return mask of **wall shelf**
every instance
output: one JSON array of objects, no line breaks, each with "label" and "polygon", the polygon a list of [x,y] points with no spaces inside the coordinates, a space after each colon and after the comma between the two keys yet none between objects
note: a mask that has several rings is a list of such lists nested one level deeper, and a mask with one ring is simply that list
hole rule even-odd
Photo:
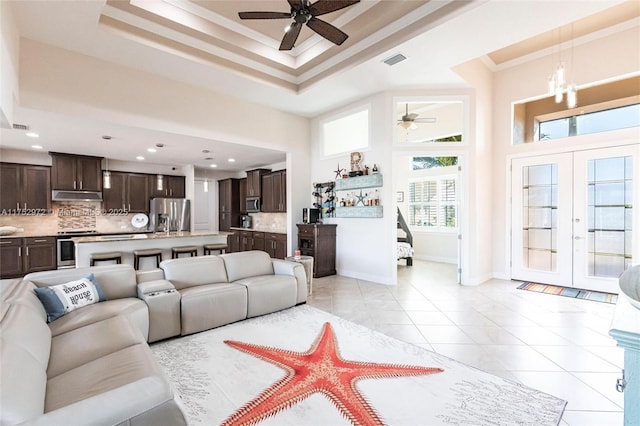
[{"label": "wall shelf", "polygon": [[354,206],[352,207],[336,207],[336,218],[383,218],[383,206]]},{"label": "wall shelf", "polygon": [[339,179],[335,181],[335,191],[342,191],[356,189],[361,189],[368,188],[379,187],[383,186],[383,181],[382,174],[373,174],[371,175],[362,176],[358,176],[347,178]]}]

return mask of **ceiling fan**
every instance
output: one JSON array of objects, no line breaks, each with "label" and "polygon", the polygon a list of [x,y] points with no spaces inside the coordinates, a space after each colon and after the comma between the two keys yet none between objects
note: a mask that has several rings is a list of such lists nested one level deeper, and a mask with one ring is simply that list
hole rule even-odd
[{"label": "ceiling fan", "polygon": [[359,0],[319,0],[312,4],[307,0],[288,0],[291,9],[289,13],[285,12],[265,12],[261,11],[249,12],[239,12],[240,19],[281,19],[292,18],[294,21],[286,28],[284,36],[280,45],[279,50],[291,50],[294,46],[301,30],[303,24],[305,24],[314,31],[321,36],[337,45],[341,45],[348,37],[348,35],[334,26],[316,17],[343,9],[361,1]]},{"label": "ceiling fan", "polygon": [[406,130],[413,130],[418,128],[417,123],[436,123],[436,118],[434,117],[418,118],[419,114],[412,113],[410,114],[408,110],[408,104],[407,102],[405,113],[398,122],[398,125],[402,127]]}]

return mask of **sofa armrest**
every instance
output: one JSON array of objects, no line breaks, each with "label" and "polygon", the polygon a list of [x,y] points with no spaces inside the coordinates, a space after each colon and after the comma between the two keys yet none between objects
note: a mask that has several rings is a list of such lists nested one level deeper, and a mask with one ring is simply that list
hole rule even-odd
[{"label": "sofa armrest", "polygon": [[272,262],[275,275],[291,275],[296,278],[297,286],[297,292],[296,303],[298,304],[306,302],[308,293],[307,288],[307,277],[303,265],[299,263],[276,259],[272,259]]},{"label": "sofa armrest", "polygon": [[181,295],[172,283],[166,280],[158,280],[138,283],[138,297],[144,301],[147,305],[149,310],[149,329],[148,342],[153,342],[179,335],[181,328]]},{"label": "sofa armrest", "polygon": [[49,412],[22,424],[27,425],[57,425],[68,424],[71,420],[74,424],[93,425],[115,425],[119,424],[142,425],[187,425],[185,416],[173,395],[169,384],[160,377],[148,377],[126,385]]},{"label": "sofa armrest", "polygon": [[162,279],[158,279],[160,280],[146,281],[138,283],[137,288],[137,293],[139,298],[143,299],[145,295],[152,295],[153,293],[168,292],[176,289],[175,287],[170,281]]},{"label": "sofa armrest", "polygon": [[154,281],[161,280],[165,279],[164,272],[162,269],[158,268],[156,269],[140,271],[136,271],[136,280],[138,284],[149,281]]}]

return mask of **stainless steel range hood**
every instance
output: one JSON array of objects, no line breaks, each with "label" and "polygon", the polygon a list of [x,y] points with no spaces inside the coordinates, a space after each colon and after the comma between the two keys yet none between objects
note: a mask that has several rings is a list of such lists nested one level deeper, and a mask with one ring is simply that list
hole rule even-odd
[{"label": "stainless steel range hood", "polygon": [[52,201],[102,201],[102,192],[90,191],[81,191],[59,190],[52,190]]}]

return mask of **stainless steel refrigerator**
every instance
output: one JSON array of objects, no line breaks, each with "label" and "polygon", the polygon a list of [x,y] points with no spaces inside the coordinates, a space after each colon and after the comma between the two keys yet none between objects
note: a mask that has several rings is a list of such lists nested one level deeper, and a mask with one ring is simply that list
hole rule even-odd
[{"label": "stainless steel refrigerator", "polygon": [[150,200],[150,211],[149,230],[155,232],[178,231],[190,231],[190,200],[182,198],[155,198]]}]

